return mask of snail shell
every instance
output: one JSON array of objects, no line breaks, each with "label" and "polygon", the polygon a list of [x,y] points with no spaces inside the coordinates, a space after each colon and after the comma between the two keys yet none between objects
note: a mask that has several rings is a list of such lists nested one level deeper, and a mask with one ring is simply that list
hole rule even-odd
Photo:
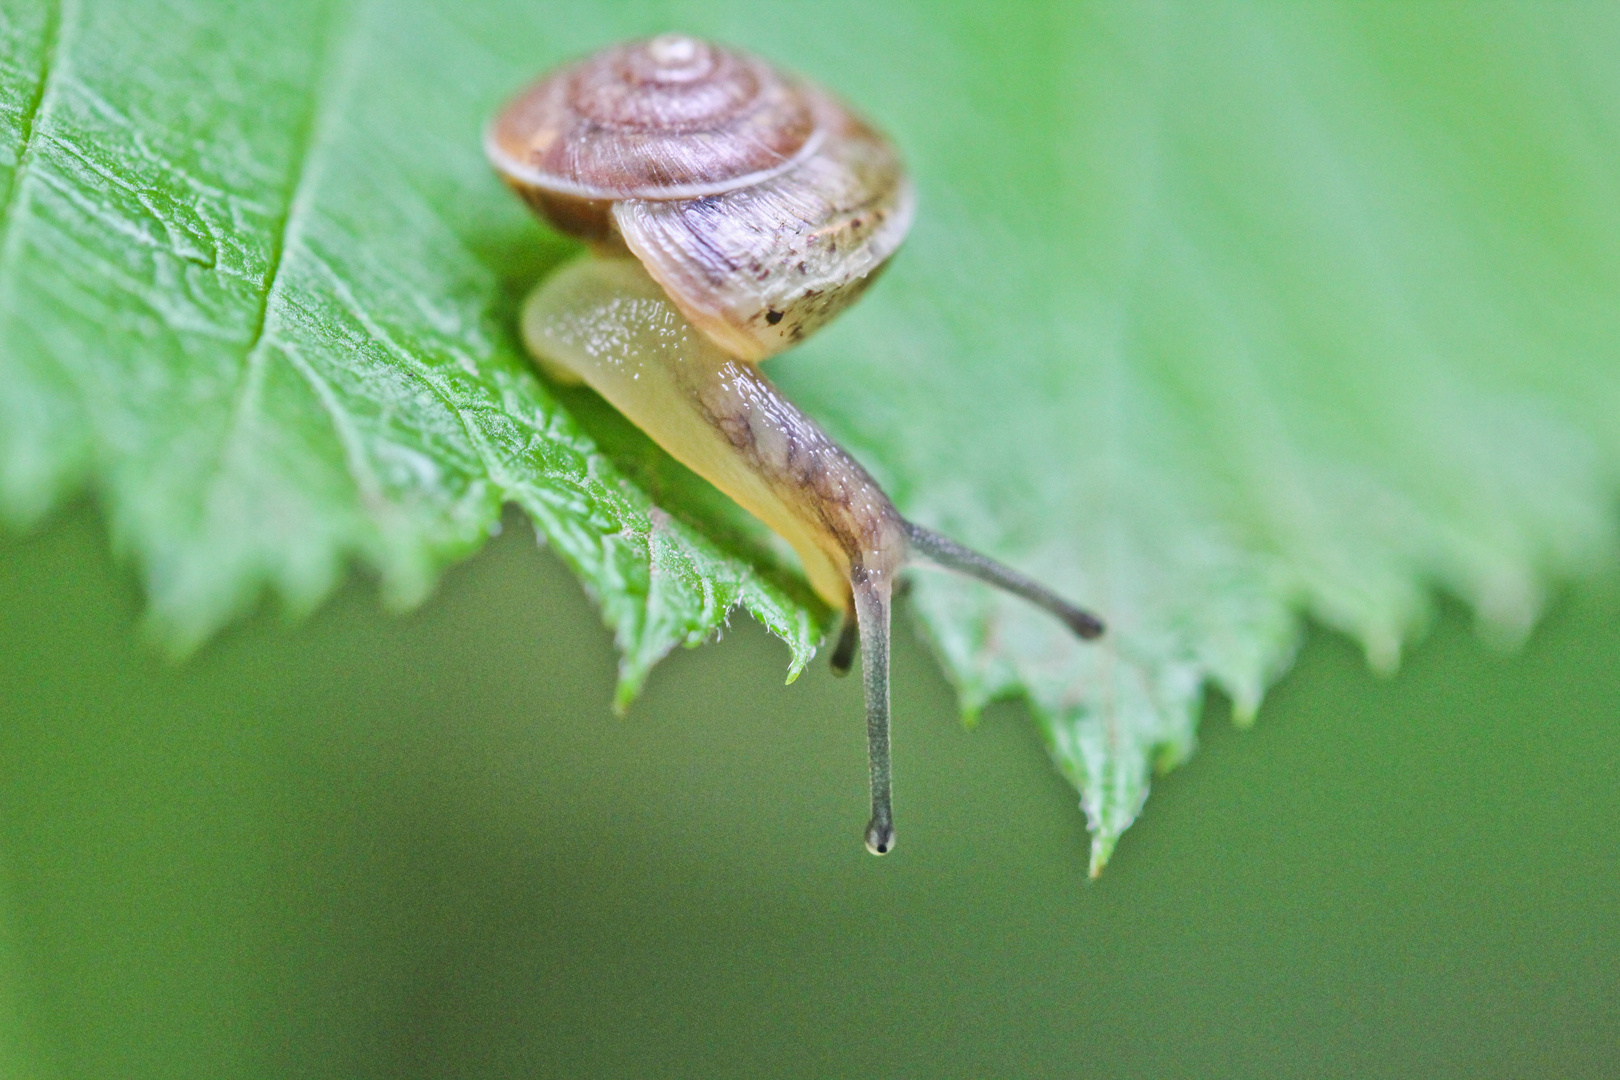
[{"label": "snail shell", "polygon": [[755,58],[685,36],[667,35],[610,48],[545,77],[518,95],[497,115],[486,136],[487,155],[502,178],[557,229],[602,246],[624,245],[637,257],[685,316],[730,355],[757,362],[799,342],[857,298],[902,242],[912,219],[913,195],[897,153],[884,137],[832,96]]}]

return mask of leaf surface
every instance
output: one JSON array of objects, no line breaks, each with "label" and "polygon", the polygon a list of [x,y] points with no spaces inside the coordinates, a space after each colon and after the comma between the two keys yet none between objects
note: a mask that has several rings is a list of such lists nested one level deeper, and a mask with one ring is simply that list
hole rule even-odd
[{"label": "leaf surface", "polygon": [[25,524],[88,484],[148,582],[154,631],[187,649],[271,590],[294,613],[319,602],[351,561],[374,569],[393,603],[410,605],[495,528],[502,503],[520,504],[597,599],[622,648],[620,704],[671,646],[707,639],[739,605],[788,641],[798,672],[826,622],[778,544],[583,392],[549,390],[526,365],[512,330],[517,300],[571,248],[535,225],[487,173],[477,133],[500,98],[538,70],[617,38],[677,27],[743,44],[832,85],[892,130],[911,161],[922,202],[914,238],[868,301],[772,369],[777,380],[884,480],[904,512],[1025,568],[1106,615],[1112,631],[1098,647],[1082,647],[1037,612],[958,580],[919,573],[913,603],[973,713],[998,696],[1027,697],[1058,767],[1080,788],[1099,869],[1144,802],[1151,773],[1190,754],[1206,685],[1223,689],[1246,720],[1290,660],[1306,613],[1359,639],[1375,669],[1392,670],[1441,588],[1472,606],[1487,636],[1512,644],[1530,629],[1552,584],[1613,559],[1619,401],[1615,55],[1620,19],[1605,5],[1309,5],[702,3],[612,7],[573,3],[7,2],[0,36],[0,505]]},{"label": "leaf surface", "polygon": [[[519,503],[598,599],[623,651],[623,701],[670,646],[704,640],[740,604],[790,642],[796,671],[811,655],[818,616],[763,555],[760,570],[678,517],[662,512],[594,447],[534,376],[513,344],[503,272],[533,277],[566,252],[500,197],[477,152],[477,116],[516,74],[470,86],[450,73],[488,68],[487,58],[430,9],[173,3],[73,5],[18,26],[15,68],[40,70],[43,85],[16,110],[17,167],[0,252],[0,337],[8,389],[2,423],[7,509],[27,522],[87,478],[103,495],[117,540],[135,555],[149,581],[154,629],[178,649],[188,649],[271,587],[295,613],[319,601],[352,558],[376,568],[391,601],[408,606],[428,592],[443,565],[474,550],[497,524],[502,502]],[[457,214],[467,192],[479,194],[477,213]],[[500,243],[529,248],[508,258]],[[430,61],[445,74],[422,79]]]}]

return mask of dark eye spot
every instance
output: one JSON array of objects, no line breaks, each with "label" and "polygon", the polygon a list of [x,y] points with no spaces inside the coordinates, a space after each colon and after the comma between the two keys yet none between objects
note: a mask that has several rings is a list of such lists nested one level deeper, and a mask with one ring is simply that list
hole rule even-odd
[{"label": "dark eye spot", "polygon": [[768,310],[766,317],[767,323],[774,326],[780,322],[784,316],[783,312],[772,310]]}]

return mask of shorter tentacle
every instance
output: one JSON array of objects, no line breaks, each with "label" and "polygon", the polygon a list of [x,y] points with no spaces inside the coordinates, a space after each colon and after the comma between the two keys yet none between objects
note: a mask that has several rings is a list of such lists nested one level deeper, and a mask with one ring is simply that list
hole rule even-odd
[{"label": "shorter tentacle", "polygon": [[848,674],[852,666],[858,642],[858,618],[853,608],[845,612],[838,639],[829,659],[829,665],[832,675],[842,678]]}]

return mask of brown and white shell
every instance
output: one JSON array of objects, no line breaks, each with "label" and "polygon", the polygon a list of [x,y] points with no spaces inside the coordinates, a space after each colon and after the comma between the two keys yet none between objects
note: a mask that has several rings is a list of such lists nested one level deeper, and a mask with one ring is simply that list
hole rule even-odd
[{"label": "brown and white shell", "polygon": [[547,76],[517,96],[497,115],[486,135],[486,151],[498,174],[558,230],[606,246],[622,243],[638,257],[683,313],[731,355],[758,362],[801,340],[857,298],[899,246],[910,225],[914,200],[900,160],[887,140],[832,96],[753,57],[684,36],[667,36],[614,46]]}]

